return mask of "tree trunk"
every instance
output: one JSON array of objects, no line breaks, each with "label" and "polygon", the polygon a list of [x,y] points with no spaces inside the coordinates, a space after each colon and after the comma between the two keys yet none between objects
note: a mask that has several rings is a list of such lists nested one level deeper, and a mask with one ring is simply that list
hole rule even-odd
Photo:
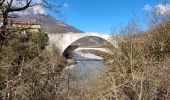
[{"label": "tree trunk", "polygon": [[1,33],[4,37],[5,38],[7,26],[8,24],[8,13],[4,12],[6,13],[3,13],[3,24],[1,28]]},{"label": "tree trunk", "polygon": [[3,12],[3,22],[1,27],[0,38],[0,49],[3,45],[3,43],[5,39],[6,31],[8,23],[8,13],[7,12]]}]

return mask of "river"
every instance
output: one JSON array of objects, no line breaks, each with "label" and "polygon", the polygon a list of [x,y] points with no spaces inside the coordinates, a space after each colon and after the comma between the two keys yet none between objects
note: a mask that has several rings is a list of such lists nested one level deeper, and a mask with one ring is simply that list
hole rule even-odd
[{"label": "river", "polygon": [[72,60],[73,58],[76,62],[76,64],[74,65],[69,66],[66,68],[70,70],[70,71],[75,73],[80,77],[84,79],[87,79],[93,76],[95,76],[99,73],[102,68],[103,65],[102,60],[103,58],[100,57],[90,53],[87,53],[79,51],[80,52],[76,52],[73,57]]}]

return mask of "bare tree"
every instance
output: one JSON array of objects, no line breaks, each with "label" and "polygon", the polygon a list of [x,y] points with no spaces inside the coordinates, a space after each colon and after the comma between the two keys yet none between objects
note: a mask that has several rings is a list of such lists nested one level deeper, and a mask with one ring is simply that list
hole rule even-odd
[{"label": "bare tree", "polygon": [[30,7],[36,6],[37,5],[41,5],[49,9],[53,9],[56,13],[56,10],[58,13],[58,8],[63,6],[59,5],[52,4],[46,0],[41,0],[41,2],[37,2],[37,0],[0,0],[0,12],[2,15],[3,20],[2,21],[2,25],[0,29],[1,29],[0,34],[0,40],[1,44],[0,47],[2,47],[3,43],[3,42],[6,38],[7,32],[6,33],[8,22],[9,13],[15,12],[18,11],[23,11],[29,8]]}]

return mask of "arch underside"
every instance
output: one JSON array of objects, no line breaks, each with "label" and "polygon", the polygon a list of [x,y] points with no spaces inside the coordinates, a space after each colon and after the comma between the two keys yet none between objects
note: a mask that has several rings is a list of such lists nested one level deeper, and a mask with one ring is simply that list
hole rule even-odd
[{"label": "arch underside", "polygon": [[[79,49],[79,51],[82,50],[89,50],[87,49],[92,50],[101,51],[102,52],[109,53],[109,50],[107,50],[108,48],[106,46],[108,43],[111,44],[109,41],[101,37],[95,36],[86,36],[79,38],[71,43],[69,44],[68,45],[64,51],[63,50],[63,55],[67,58],[71,58],[71,56],[72,56],[74,51],[77,49]],[[83,45],[77,43],[81,43],[79,41],[83,40],[85,38],[90,38],[88,39],[93,38],[94,38],[94,37],[99,39],[100,40],[99,44],[96,43],[95,45],[90,43],[88,45],[87,43],[85,47],[84,43]],[[104,43],[101,43],[101,39],[103,42]]]}]

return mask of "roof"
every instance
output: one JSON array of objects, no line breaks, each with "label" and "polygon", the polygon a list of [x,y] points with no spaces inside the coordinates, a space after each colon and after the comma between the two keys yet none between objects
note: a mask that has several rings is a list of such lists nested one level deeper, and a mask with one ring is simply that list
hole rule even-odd
[{"label": "roof", "polygon": [[41,23],[39,21],[35,20],[25,20],[13,19],[13,24],[20,24],[25,25],[23,24],[28,25],[39,25]]}]

